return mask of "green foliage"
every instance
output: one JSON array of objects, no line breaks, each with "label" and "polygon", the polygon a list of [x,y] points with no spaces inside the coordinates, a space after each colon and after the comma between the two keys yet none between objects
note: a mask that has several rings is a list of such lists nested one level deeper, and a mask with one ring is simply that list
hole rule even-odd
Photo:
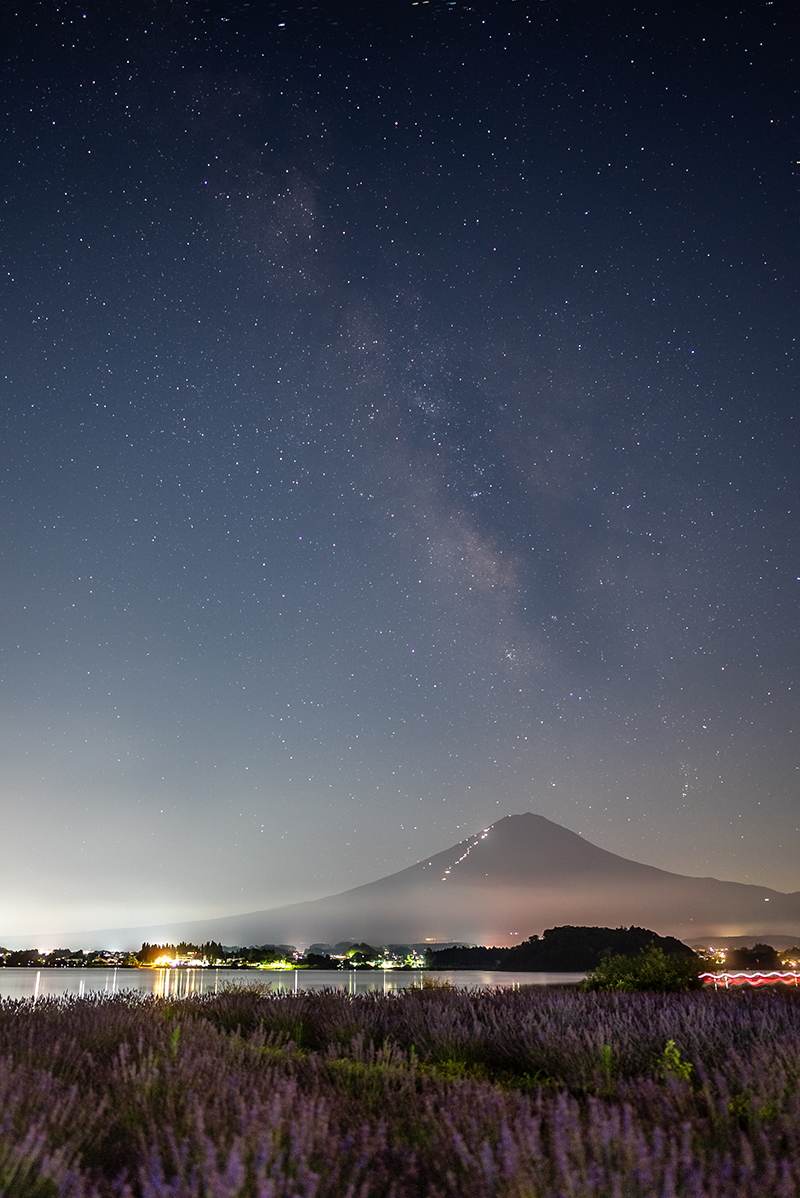
[{"label": "green foliage", "polygon": [[440,992],[455,991],[457,989],[456,985],[447,979],[426,976],[422,976],[420,985],[412,984],[409,988],[410,991]]},{"label": "green foliage", "polygon": [[587,990],[670,992],[700,988],[699,974],[702,967],[698,957],[667,956],[660,946],[651,945],[634,956],[615,955],[605,957],[595,969],[588,974],[582,986]]},{"label": "green foliage", "polygon": [[351,958],[357,955],[361,956],[365,959],[371,959],[380,955],[379,950],[365,942],[353,943],[347,951],[346,955]]},{"label": "green foliage", "polygon": [[674,1040],[668,1039],[662,1055],[660,1071],[662,1078],[666,1080],[671,1077],[688,1082],[693,1068],[691,1063],[682,1061]]},{"label": "green foliage", "polygon": [[604,1044],[602,1049],[601,1058],[601,1066],[600,1071],[602,1082],[602,1092],[606,1094],[613,1093],[617,1086],[617,1080],[615,1072],[612,1048],[609,1044]]}]

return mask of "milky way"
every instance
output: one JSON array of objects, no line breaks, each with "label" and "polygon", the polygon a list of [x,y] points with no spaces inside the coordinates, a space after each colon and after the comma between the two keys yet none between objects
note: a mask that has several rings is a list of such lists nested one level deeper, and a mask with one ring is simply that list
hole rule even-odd
[{"label": "milky way", "polygon": [[320,896],[376,878],[476,835],[506,813],[537,811],[615,852],[671,870],[800,889],[796,672],[798,658],[797,189],[792,36],[780,5],[699,8],[688,23],[675,14],[577,3],[245,5],[214,1],[177,6],[33,4],[3,17],[2,336],[0,743],[4,854],[0,935],[214,916]]}]

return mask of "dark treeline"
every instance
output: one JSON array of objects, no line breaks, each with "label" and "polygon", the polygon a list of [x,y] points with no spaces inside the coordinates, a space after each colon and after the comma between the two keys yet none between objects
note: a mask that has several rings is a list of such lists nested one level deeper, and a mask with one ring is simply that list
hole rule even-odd
[{"label": "dark treeline", "polygon": [[662,937],[647,929],[632,926],[628,928],[578,927],[569,925],[545,930],[541,938],[535,935],[524,942],[510,948],[457,946],[452,948],[428,952],[428,968],[444,970],[473,969],[537,972],[556,971],[587,971],[596,968],[604,957],[610,955],[634,956],[653,944],[661,948],[666,955],[691,957],[695,955],[690,948],[674,937]]},{"label": "dark treeline", "polygon": [[137,962],[141,964],[151,965],[161,958],[185,958],[194,956],[212,960],[223,959],[229,954],[233,955],[233,950],[226,950],[219,943],[211,941],[199,945],[187,942],[157,944],[143,943],[141,949],[135,955]]},{"label": "dark treeline", "polygon": [[[315,969],[375,969],[389,961],[395,969],[409,969],[544,972],[593,971],[608,956],[636,956],[651,946],[659,947],[667,956],[690,958],[696,956],[689,947],[674,937],[664,937],[641,927],[613,928],[568,925],[545,930],[541,937],[535,935],[511,948],[458,945],[437,950],[431,947],[399,945],[376,947],[363,942],[346,941],[335,945],[312,944],[304,955],[288,943],[234,948],[212,941],[202,943],[152,944],[145,942],[137,953],[56,949],[46,953],[34,948],[16,951],[0,948],[0,967],[152,966],[163,957],[189,965],[194,960],[235,968],[246,968],[285,962],[295,967]],[[725,957],[725,968],[733,970],[778,970],[795,968],[800,954],[799,947],[780,953],[769,945],[758,943],[751,947],[730,948]]]},{"label": "dark treeline", "polygon": [[104,950],[85,950],[57,949],[45,953],[35,948],[14,951],[0,948],[0,967],[12,968],[42,966],[61,968],[95,966],[102,966],[110,964],[136,964],[136,959],[129,954],[109,954]]},{"label": "dark treeline", "polygon": [[119,952],[104,950],[56,949],[45,952],[36,948],[13,951],[0,947],[0,967],[43,967],[128,966],[151,966],[163,958],[188,964],[194,960],[224,965],[248,966],[295,960],[297,949],[291,945],[268,945],[243,947],[229,947],[213,941],[198,944],[186,942],[157,944],[143,943],[139,952]]},{"label": "dark treeline", "polygon": [[136,956],[138,963],[145,965],[151,965],[163,958],[187,960],[194,958],[223,963],[237,962],[241,964],[270,964],[283,961],[292,961],[298,952],[295,946],[284,944],[267,944],[259,946],[239,947],[222,946],[219,942],[210,941],[199,944],[181,942],[177,944],[154,944],[144,943]]},{"label": "dark treeline", "polygon": [[[752,948],[743,947],[730,949],[726,955],[725,960],[726,968],[732,970],[780,970],[786,967],[781,955],[771,946],[757,942]],[[784,957],[791,955],[795,957],[798,955],[798,948],[792,948]]]}]

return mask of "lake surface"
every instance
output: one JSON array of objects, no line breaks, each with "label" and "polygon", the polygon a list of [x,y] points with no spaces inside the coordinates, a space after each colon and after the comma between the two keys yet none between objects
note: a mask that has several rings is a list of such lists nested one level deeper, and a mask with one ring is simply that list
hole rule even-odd
[{"label": "lake surface", "polygon": [[277,971],[212,969],[0,968],[0,998],[31,999],[68,995],[74,996],[109,995],[132,991],[146,995],[178,997],[216,993],[229,985],[269,984],[272,991],[281,992],[332,989],[342,990],[351,994],[376,993],[392,993],[420,983],[422,978],[434,978],[447,981],[460,988],[575,984],[586,975],[579,973],[535,973],[472,971]]}]

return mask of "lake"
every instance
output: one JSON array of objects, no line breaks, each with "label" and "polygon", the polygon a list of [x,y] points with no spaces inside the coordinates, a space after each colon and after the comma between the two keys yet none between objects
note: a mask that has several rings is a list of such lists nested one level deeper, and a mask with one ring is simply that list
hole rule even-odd
[{"label": "lake", "polygon": [[54,996],[111,995],[127,991],[162,997],[186,997],[191,995],[218,993],[224,986],[268,983],[273,991],[286,993],[307,990],[339,989],[352,994],[391,993],[416,985],[425,977],[447,981],[461,988],[575,984],[584,977],[584,973],[537,973],[473,971],[334,971],[294,970],[290,971],[206,969],[48,968],[0,968],[0,999],[36,999]]}]

